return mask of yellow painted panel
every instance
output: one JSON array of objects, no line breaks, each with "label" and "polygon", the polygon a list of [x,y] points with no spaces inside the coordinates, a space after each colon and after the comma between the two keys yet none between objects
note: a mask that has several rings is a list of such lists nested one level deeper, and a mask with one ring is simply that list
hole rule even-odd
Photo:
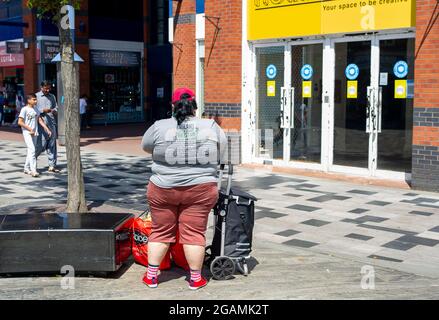
[{"label": "yellow painted panel", "polygon": [[296,37],[300,36],[326,34],[360,32],[367,32],[373,30],[378,30],[415,27],[415,0],[297,0],[248,0],[248,40],[256,40],[274,38]]}]

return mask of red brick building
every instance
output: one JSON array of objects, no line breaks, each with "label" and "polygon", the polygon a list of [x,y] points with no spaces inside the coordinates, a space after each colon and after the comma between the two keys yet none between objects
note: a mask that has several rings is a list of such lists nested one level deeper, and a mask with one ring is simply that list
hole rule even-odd
[{"label": "red brick building", "polygon": [[224,128],[240,132],[242,148],[240,154],[243,162],[371,177],[409,181],[414,188],[439,191],[439,91],[437,78],[439,37],[439,6],[437,0],[371,1],[335,1],[330,4],[316,1],[268,0],[211,1],[183,0],[170,2],[170,40],[173,45],[174,69],[173,87],[184,86],[195,88],[202,106],[200,114],[216,118]]}]

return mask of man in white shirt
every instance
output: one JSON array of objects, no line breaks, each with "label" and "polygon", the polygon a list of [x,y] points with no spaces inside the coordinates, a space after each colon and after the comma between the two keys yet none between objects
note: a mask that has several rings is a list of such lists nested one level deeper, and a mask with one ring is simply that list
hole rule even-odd
[{"label": "man in white shirt", "polygon": [[79,103],[80,109],[80,126],[81,130],[85,128],[87,126],[88,128],[87,117],[87,97],[85,94],[81,96]]}]

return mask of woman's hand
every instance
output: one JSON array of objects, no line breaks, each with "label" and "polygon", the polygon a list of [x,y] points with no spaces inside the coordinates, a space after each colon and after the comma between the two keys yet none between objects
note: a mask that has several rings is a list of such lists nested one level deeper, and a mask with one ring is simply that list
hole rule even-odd
[{"label": "woman's hand", "polygon": [[35,131],[34,130],[30,130],[30,135],[34,136],[35,135]]},{"label": "woman's hand", "polygon": [[44,131],[48,134],[49,138],[52,136],[52,132],[48,129],[47,129]]}]

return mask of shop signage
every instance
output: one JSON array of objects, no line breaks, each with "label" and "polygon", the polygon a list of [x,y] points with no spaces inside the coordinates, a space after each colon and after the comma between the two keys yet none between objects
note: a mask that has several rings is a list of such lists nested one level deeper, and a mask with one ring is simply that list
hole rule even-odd
[{"label": "shop signage", "polygon": [[24,52],[24,47],[23,42],[6,42],[6,53],[9,54],[23,54]]},{"label": "shop signage", "polygon": [[302,91],[302,97],[305,98],[312,98],[312,81],[303,81],[302,86],[303,90]]},{"label": "shop signage", "polygon": [[394,68],[394,72],[395,76],[399,78],[403,78],[407,76],[408,72],[408,64],[404,61],[399,61],[395,64]]},{"label": "shop signage", "polygon": [[91,50],[90,53],[90,60],[93,65],[100,66],[105,66],[112,67],[110,66],[119,67],[136,67],[140,66],[140,53],[134,52],[113,51],[105,50]]},{"label": "shop signage", "polygon": [[51,41],[43,41],[42,44],[42,48],[41,55],[42,55],[41,59],[41,63],[52,63],[52,59],[60,52],[60,47],[59,42]]},{"label": "shop signage", "polygon": [[267,97],[275,97],[276,95],[276,81],[267,81]]},{"label": "shop signage", "polygon": [[395,94],[394,98],[397,99],[406,99],[407,97],[407,80],[395,80]]},{"label": "shop signage", "polygon": [[303,66],[301,70],[301,75],[304,80],[310,80],[312,78],[313,74],[313,69],[311,65],[307,64]]},{"label": "shop signage", "polygon": [[277,73],[277,67],[276,69],[275,65],[272,64],[268,66],[266,70],[266,76],[270,79],[274,79],[276,77]]},{"label": "shop signage", "polygon": [[354,80],[358,78],[359,74],[359,67],[355,64],[351,64],[347,66],[345,72],[346,77],[350,80]]},{"label": "shop signage", "polygon": [[2,46],[1,48],[0,46],[0,67],[13,67],[20,66],[20,67],[24,65],[24,54],[8,54],[6,50],[6,46]]},{"label": "shop signage", "polygon": [[327,1],[305,0],[248,0],[248,40],[254,40],[284,38],[325,34],[371,32],[369,31],[402,28],[415,27],[416,0],[335,0]]}]

